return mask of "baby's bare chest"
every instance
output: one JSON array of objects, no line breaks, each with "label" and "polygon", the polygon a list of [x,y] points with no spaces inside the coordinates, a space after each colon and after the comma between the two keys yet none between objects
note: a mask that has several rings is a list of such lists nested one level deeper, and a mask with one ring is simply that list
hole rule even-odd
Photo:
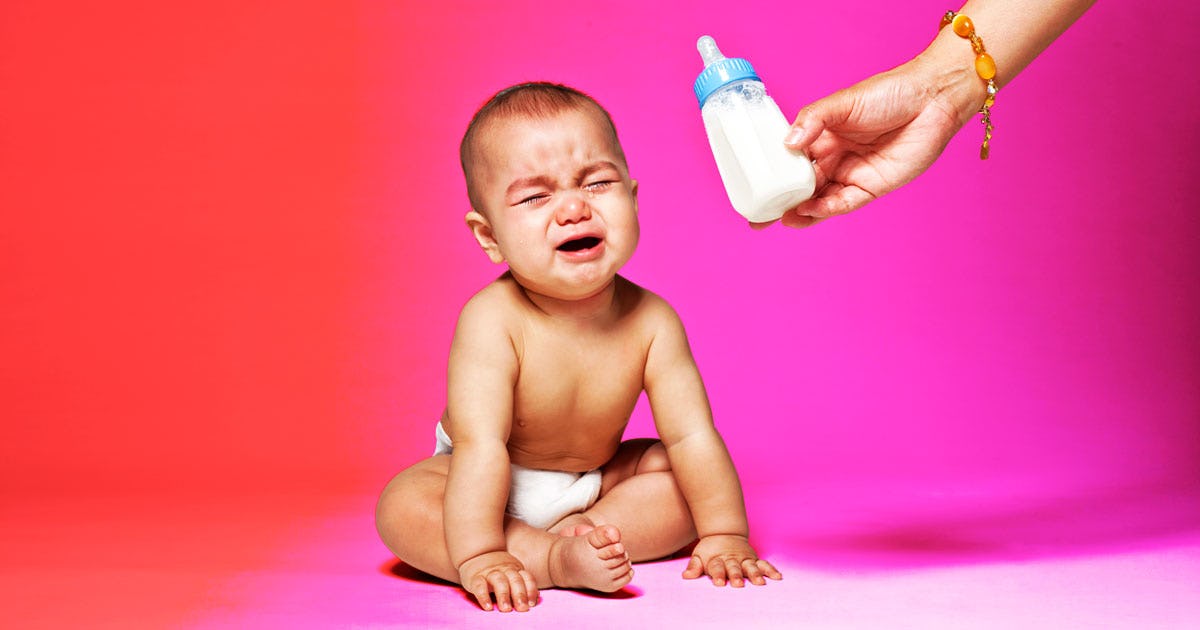
[{"label": "baby's bare chest", "polygon": [[526,338],[521,354],[514,404],[514,420],[520,423],[541,423],[549,421],[573,420],[572,424],[625,424],[642,390],[647,349],[634,335],[581,335],[558,331],[542,331]]}]

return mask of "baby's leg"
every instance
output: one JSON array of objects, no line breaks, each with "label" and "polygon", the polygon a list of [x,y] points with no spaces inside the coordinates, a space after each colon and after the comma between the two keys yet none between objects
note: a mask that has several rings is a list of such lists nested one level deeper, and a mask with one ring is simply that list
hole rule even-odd
[{"label": "baby's leg", "polygon": [[[398,475],[385,487],[377,507],[376,520],[381,539],[397,557],[415,568],[448,581],[459,583],[459,575],[448,555],[442,517],[444,495],[450,456],[439,455],[415,464]],[[567,538],[538,529],[511,517],[505,517],[505,534],[509,553],[520,559],[541,589],[555,586],[592,589],[609,592],[617,590],[629,582],[631,575],[629,560],[619,530],[614,527],[597,528],[583,536]]]},{"label": "baby's leg", "polygon": [[624,544],[633,562],[656,559],[669,555],[695,540],[696,533],[689,509],[676,483],[662,442],[651,439],[635,439],[622,443],[616,455],[603,468],[600,500],[580,514],[568,516],[548,530],[566,534],[586,532],[590,526],[612,524],[620,530]]}]

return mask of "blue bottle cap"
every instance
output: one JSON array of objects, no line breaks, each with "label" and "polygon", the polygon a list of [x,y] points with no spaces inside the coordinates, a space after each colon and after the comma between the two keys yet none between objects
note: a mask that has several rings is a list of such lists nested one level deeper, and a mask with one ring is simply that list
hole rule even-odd
[{"label": "blue bottle cap", "polygon": [[722,87],[736,81],[748,79],[760,80],[752,66],[747,60],[740,58],[725,58],[717,47],[714,40],[706,35],[699,39],[697,47],[706,65],[705,69],[698,76],[694,84],[694,91],[701,108],[711,95]]}]

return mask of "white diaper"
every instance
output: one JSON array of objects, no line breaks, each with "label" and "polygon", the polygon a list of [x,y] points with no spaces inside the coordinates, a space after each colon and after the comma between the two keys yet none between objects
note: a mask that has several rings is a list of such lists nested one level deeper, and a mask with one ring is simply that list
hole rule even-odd
[{"label": "white diaper", "polygon": [[[583,511],[592,505],[598,497],[601,485],[601,474],[598,469],[582,473],[533,469],[511,463],[511,483],[506,513],[538,528],[547,528],[569,514]],[[448,454],[452,452],[452,443],[439,421],[435,429],[436,441],[435,454]]]}]

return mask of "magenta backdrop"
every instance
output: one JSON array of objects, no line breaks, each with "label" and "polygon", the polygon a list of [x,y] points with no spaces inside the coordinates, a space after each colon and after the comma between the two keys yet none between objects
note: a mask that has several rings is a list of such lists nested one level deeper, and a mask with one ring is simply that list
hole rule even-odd
[{"label": "magenta backdrop", "polygon": [[[462,222],[467,204],[456,160],[457,140],[474,109],[495,90],[520,80],[558,80],[588,91],[612,111],[639,187],[643,241],[624,274],[673,302],[687,326],[720,427],[745,478],[793,483],[866,482],[895,479],[1024,480],[1049,486],[1195,479],[1200,468],[1200,256],[1196,196],[1197,84],[1187,68],[1200,50],[1193,37],[1167,35],[1164,23],[1200,24],[1196,4],[1170,1],[1149,21],[1136,4],[1100,3],[1000,95],[995,110],[996,134],[989,162],[976,159],[981,132],[974,121],[952,142],[940,162],[914,183],[857,213],[805,231],[751,231],[728,206],[705,139],[690,85],[700,67],[693,43],[700,34],[713,34],[728,55],[750,58],[788,116],[809,101],[906,60],[932,38],[945,3],[866,1],[850,11],[836,3],[759,2],[733,9],[728,2],[612,2],[585,12],[568,3],[512,2],[489,8],[448,1],[433,13],[374,6],[364,29],[371,126],[376,132],[360,236],[371,282],[357,298],[360,332],[376,341],[354,381],[367,467],[389,472],[427,453],[443,398],[445,358],[456,312],[466,298],[500,271],[478,251]],[[653,432],[644,403],[632,422],[630,436]]]}]

